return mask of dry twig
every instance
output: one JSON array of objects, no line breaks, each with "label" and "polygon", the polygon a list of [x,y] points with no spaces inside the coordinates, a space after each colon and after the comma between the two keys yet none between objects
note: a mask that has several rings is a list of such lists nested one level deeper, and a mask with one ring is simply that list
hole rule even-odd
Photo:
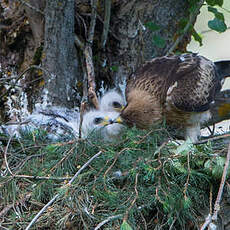
[{"label": "dry twig", "polygon": [[225,138],[229,138],[230,136],[230,134],[222,134],[224,135],[220,135],[208,138],[207,139],[196,142],[195,145],[199,144],[203,144],[208,142],[209,141],[213,141]]},{"label": "dry twig", "polygon": [[104,22],[102,35],[101,39],[101,43],[102,49],[105,49],[105,46],[107,41],[109,30],[110,19],[111,13],[111,0],[108,0],[104,1],[105,5],[105,9]]},{"label": "dry twig", "polygon": [[14,176],[14,175],[9,167],[9,165],[7,159],[7,153],[9,146],[9,145],[11,141],[12,137],[11,135],[8,141],[7,145],[4,152],[4,156],[5,164],[7,168],[7,169],[12,176]]},{"label": "dry twig", "polygon": [[[32,220],[26,228],[25,230],[29,230],[32,226],[42,214],[49,206],[53,204],[53,203],[60,195],[61,194],[57,194],[44,206]],[[101,151],[100,151],[96,154],[85,163],[77,172],[72,178],[65,186],[70,186],[73,182],[86,167],[96,158],[103,152]]]},{"label": "dry twig", "polygon": [[81,139],[82,135],[82,128],[83,116],[86,110],[87,104],[87,103],[83,101],[81,104],[80,109],[80,117],[79,132],[79,139]]},{"label": "dry twig", "polygon": [[99,229],[105,224],[112,220],[121,218],[122,216],[120,213],[119,215],[111,216],[106,219],[97,225],[94,230],[98,230]]},{"label": "dry twig", "polygon": [[21,3],[25,5],[29,8],[35,11],[36,12],[41,14],[44,15],[44,12],[37,8],[33,6],[27,2],[23,0],[20,0]]},{"label": "dry twig", "polygon": [[138,178],[139,173],[137,173],[135,179],[135,188],[134,186],[135,192],[136,194],[134,199],[131,203],[130,207],[127,209],[123,219],[123,221],[127,221],[128,217],[128,215],[131,209],[134,205],[138,197],[138,192],[137,188]]},{"label": "dry twig", "polygon": [[213,225],[215,225],[215,223],[212,223],[217,221],[217,216],[220,209],[220,204],[223,192],[223,190],[225,183],[228,169],[229,165],[230,157],[230,145],[229,143],[228,151],[226,159],[224,168],[220,185],[217,197],[215,202],[213,215],[212,216],[210,212],[206,219],[204,223],[201,227],[200,230],[205,230],[208,226]]}]

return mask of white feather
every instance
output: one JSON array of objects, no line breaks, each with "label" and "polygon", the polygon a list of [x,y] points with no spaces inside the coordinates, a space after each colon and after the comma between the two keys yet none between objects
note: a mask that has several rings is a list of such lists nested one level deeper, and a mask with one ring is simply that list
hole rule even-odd
[{"label": "white feather", "polygon": [[119,111],[114,106],[114,102],[116,102],[120,104],[122,108],[125,104],[125,100],[123,96],[116,91],[115,90],[111,90],[104,94],[104,95],[100,100],[99,102],[100,110],[107,111]]},{"label": "white feather", "polygon": [[95,118],[99,118],[104,119],[106,116],[108,120],[112,120],[116,119],[119,115],[119,113],[118,112],[98,111],[91,111],[87,113],[83,116],[82,131],[83,137],[87,137],[90,133],[95,132],[97,132],[102,139],[106,141],[111,142],[118,138],[123,130],[124,128],[124,126],[120,124],[116,123],[109,124],[107,125],[103,125],[103,123],[96,124],[95,122]]}]

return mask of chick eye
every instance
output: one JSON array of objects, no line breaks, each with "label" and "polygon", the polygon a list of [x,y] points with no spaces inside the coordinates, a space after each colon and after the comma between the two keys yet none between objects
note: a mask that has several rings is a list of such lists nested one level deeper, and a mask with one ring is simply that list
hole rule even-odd
[{"label": "chick eye", "polygon": [[99,117],[98,117],[94,119],[93,123],[96,124],[100,124],[103,120],[103,118]]},{"label": "chick eye", "polygon": [[115,101],[112,103],[112,104],[114,108],[121,108],[122,106],[119,102]]}]

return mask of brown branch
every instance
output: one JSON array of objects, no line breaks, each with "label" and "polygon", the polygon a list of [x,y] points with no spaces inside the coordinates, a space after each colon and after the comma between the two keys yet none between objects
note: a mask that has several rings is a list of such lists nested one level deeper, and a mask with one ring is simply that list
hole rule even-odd
[{"label": "brown branch", "polygon": [[91,46],[87,45],[85,48],[84,53],[85,54],[86,66],[87,71],[88,81],[89,88],[88,93],[90,101],[92,102],[96,109],[99,109],[99,104],[95,91],[96,86],[95,81],[95,75],[93,63],[92,56],[92,51]]},{"label": "brown branch", "polygon": [[138,197],[137,182],[138,184],[138,175],[139,175],[137,172],[135,179],[135,187],[134,187],[136,195],[135,196],[134,200],[132,201],[130,206],[127,210],[124,216],[123,221],[127,221],[128,217],[128,215],[131,209],[134,205]]},{"label": "brown branch", "polygon": [[21,3],[25,5],[29,8],[35,11],[36,12],[41,14],[44,15],[44,12],[37,8],[31,5],[27,2],[23,0],[19,0]]},{"label": "brown branch", "polygon": [[196,142],[195,145],[199,144],[203,144],[208,142],[209,141],[213,141],[225,138],[229,138],[230,136],[230,134],[225,134],[221,135],[218,135],[213,137],[207,138],[203,140]]},{"label": "brown branch", "polygon": [[18,178],[27,179],[42,180],[57,180],[61,181],[66,180],[68,180],[72,177],[55,177],[47,176],[49,177],[42,176],[38,176],[22,175],[15,175],[11,176],[6,176],[2,178]]},{"label": "brown branch", "polygon": [[89,98],[92,103],[97,110],[99,110],[99,104],[97,96],[95,91],[91,86],[88,91]]},{"label": "brown branch", "polygon": [[187,195],[186,194],[188,189],[191,172],[190,163],[190,153],[188,153],[187,156],[187,160],[188,170],[188,174],[185,185],[183,193],[184,193],[184,199],[187,200]]},{"label": "brown branch", "polygon": [[168,51],[166,55],[169,55],[173,53],[173,52],[181,41],[182,41],[185,35],[188,31],[191,25],[194,23],[195,19],[199,13],[200,9],[204,3],[204,0],[202,0],[198,2],[197,5],[196,9],[190,14],[189,19],[186,25],[183,30],[183,33],[179,36],[171,47]]},{"label": "brown branch", "polygon": [[4,156],[5,164],[7,168],[7,169],[12,176],[14,176],[14,175],[11,170],[8,163],[7,158],[7,153],[9,146],[9,145],[11,141],[12,137],[11,135],[8,141],[7,145],[4,152]]},{"label": "brown branch", "polygon": [[101,39],[101,43],[102,49],[105,49],[105,46],[107,41],[109,30],[110,19],[111,13],[111,0],[108,0],[104,1],[105,6],[105,10],[104,21],[103,30]]},{"label": "brown branch", "polygon": [[85,48],[84,52],[86,64],[86,68],[88,77],[88,83],[90,88],[91,86],[94,91],[96,86],[95,81],[95,76],[93,63],[92,56],[92,50],[90,46],[88,44]]},{"label": "brown branch", "polygon": [[222,198],[223,190],[225,183],[228,169],[229,165],[230,157],[230,145],[229,143],[228,150],[228,151],[226,159],[224,168],[221,181],[217,197],[215,203],[214,208],[214,212],[212,218],[213,221],[217,221],[217,215],[220,209],[220,202]]},{"label": "brown branch", "polygon": [[[83,116],[86,110],[87,104],[86,102],[82,101],[80,108],[80,116],[79,131],[79,139],[81,139],[82,135],[82,128]],[[83,98],[84,100],[84,97]]]},{"label": "brown branch", "polygon": [[224,187],[226,180],[227,173],[229,165],[230,157],[230,145],[229,143],[228,150],[228,151],[226,159],[224,168],[220,185],[217,197],[215,202],[213,215],[212,216],[210,212],[206,219],[204,224],[201,226],[200,230],[205,230],[210,224],[214,225],[216,224],[212,223],[217,221],[217,216],[220,209],[220,204],[222,197]]},{"label": "brown branch", "polygon": [[92,45],[93,41],[94,33],[96,22],[97,11],[96,11],[98,3],[98,0],[91,0],[91,5],[92,9],[91,16],[90,27],[88,33],[88,37],[87,42]]},{"label": "brown branch", "polygon": [[[42,214],[49,206],[53,204],[53,203],[60,195],[59,193],[57,194],[42,208],[32,220],[26,228],[25,230],[29,230],[32,226]],[[68,183],[68,184],[64,186],[70,186],[73,182],[86,167],[96,158],[103,152],[101,151],[99,151],[99,152],[89,159],[77,172]]]}]

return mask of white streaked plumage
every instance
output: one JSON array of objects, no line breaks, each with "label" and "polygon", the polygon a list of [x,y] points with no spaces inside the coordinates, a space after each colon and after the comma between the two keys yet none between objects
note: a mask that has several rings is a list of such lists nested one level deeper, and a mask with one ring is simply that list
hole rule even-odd
[{"label": "white streaked plumage", "polygon": [[91,111],[85,114],[83,118],[82,129],[83,137],[87,137],[92,131],[96,131],[97,134],[104,140],[108,142],[111,142],[117,139],[120,135],[124,127],[123,125],[116,123],[112,123],[112,121],[118,117],[120,113],[113,111],[114,112],[102,111],[98,111],[94,110],[96,111]]},{"label": "white streaked plumage", "polygon": [[110,90],[103,95],[105,96],[102,96],[99,102],[100,110],[107,111],[114,111],[121,112],[121,111],[125,105],[125,100],[123,96],[115,90],[113,89],[114,90]]},{"label": "white streaked plumage", "polygon": [[[43,129],[47,131],[49,139],[53,140],[57,140],[61,138],[79,137],[80,113],[73,109],[69,109],[53,106],[45,108],[38,108],[30,115],[26,119],[27,123],[19,125],[7,125],[1,126],[2,132],[8,135],[13,136],[20,137],[20,132],[28,130],[28,131],[32,131],[36,129]],[[120,124],[110,122],[120,115],[119,113],[113,110],[113,106],[115,101],[116,101],[114,108],[121,108],[123,105],[117,103],[123,103],[124,101],[120,94],[113,92],[109,92],[109,94],[105,94],[102,98],[102,103],[99,110],[92,110],[85,113],[83,117],[82,130],[82,137],[85,138],[91,134],[92,131],[97,132],[97,136],[107,142],[111,142],[119,137],[121,133],[124,126]],[[111,109],[113,111],[107,111]]]}]

